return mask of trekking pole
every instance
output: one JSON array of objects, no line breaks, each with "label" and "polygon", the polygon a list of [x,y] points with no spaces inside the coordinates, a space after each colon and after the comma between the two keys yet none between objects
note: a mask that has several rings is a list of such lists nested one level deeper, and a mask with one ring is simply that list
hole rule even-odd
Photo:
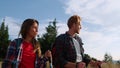
[{"label": "trekking pole", "polygon": [[49,57],[50,68],[53,68],[52,62],[52,58]]},{"label": "trekking pole", "polygon": [[17,58],[16,63],[16,64],[15,68],[18,68],[18,66],[21,60],[22,56],[22,48],[23,44],[21,44],[20,47]]}]

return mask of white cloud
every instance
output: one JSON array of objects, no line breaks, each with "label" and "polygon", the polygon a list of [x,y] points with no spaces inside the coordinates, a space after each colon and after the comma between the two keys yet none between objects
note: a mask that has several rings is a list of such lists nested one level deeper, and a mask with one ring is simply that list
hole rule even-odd
[{"label": "white cloud", "polygon": [[[45,33],[46,33],[46,29],[45,29],[49,24],[49,22],[51,22],[55,19],[47,19],[42,21],[41,22],[39,28],[39,35],[41,35]],[[58,35],[62,33],[65,33],[67,30],[68,29],[66,24],[63,22],[59,20],[57,20],[57,25]]]},{"label": "white cloud", "polygon": [[119,36],[113,35],[115,34],[111,35],[104,35],[103,33],[99,32],[93,32],[85,31],[81,31],[80,37],[81,36],[82,37],[84,45],[85,51],[85,53],[87,53],[93,57],[98,58],[96,59],[102,60],[104,56],[105,53],[107,52],[112,54],[114,60],[116,60],[120,59],[119,57],[120,55],[118,55],[119,53],[119,46],[120,48],[119,43],[120,45],[119,40],[120,40]]},{"label": "white cloud", "polygon": [[[68,30],[67,23],[64,22],[60,20],[57,20],[58,23],[56,24],[57,26],[58,35],[59,35],[66,32]],[[42,24],[40,24],[39,29],[39,34],[41,35],[45,33],[46,32],[45,27],[46,27],[50,24],[48,23],[51,22],[55,19],[47,19],[43,21],[42,20]],[[44,23],[43,24],[43,22],[44,22]]]},{"label": "white cloud", "polygon": [[67,24],[61,23],[56,24],[58,25],[58,35],[66,32],[67,30],[68,32],[68,29]]},{"label": "white cloud", "polygon": [[12,18],[13,17],[7,17],[6,15],[5,20],[5,25],[7,25],[9,29],[9,33],[10,39],[17,38],[18,36],[18,35],[20,28],[20,23],[19,25],[20,21],[20,20]]},{"label": "white cloud", "polygon": [[[22,21],[11,17],[7,17],[6,15],[5,20],[5,25],[8,25],[9,31],[9,35],[11,40],[16,39],[14,38],[18,38],[18,36],[20,29],[21,25],[24,20],[22,20]],[[37,34],[41,35],[46,32],[45,27],[47,27],[48,23],[41,24],[40,22],[39,27],[39,33]],[[51,21],[49,20],[45,20],[45,22]]]},{"label": "white cloud", "polygon": [[[11,40],[16,39],[14,38],[18,38],[18,36],[20,29],[21,25],[24,20],[18,20],[18,19],[6,16],[5,19],[5,25],[8,25],[9,31],[9,36]],[[37,34],[42,35],[44,32],[45,34],[45,28],[48,24],[49,23],[42,24],[40,23],[39,29],[39,33]],[[47,19],[45,22],[48,21]]]},{"label": "white cloud", "polygon": [[[22,19],[22,21],[11,17],[6,16],[5,19],[5,25],[8,25],[10,38],[12,40],[18,37],[19,32],[21,25],[23,21]],[[47,19],[45,20],[39,21],[39,33],[37,33],[41,36],[46,32],[46,28],[49,24],[49,22],[55,20],[53,19]],[[58,21],[57,25],[58,29],[58,35],[62,33],[65,33],[67,30],[68,29],[66,24],[63,24],[65,23],[59,20],[56,21]]]},{"label": "white cloud", "polygon": [[[65,3],[65,9],[66,13],[71,15],[74,14],[78,14],[82,17],[84,17],[82,18],[89,21],[89,23],[101,24],[101,25],[105,23],[106,18],[111,17],[110,20],[111,20],[115,17],[116,17],[116,15],[120,14],[119,11],[120,11],[119,2],[120,1],[114,0],[115,1],[111,0],[66,0],[69,1]],[[114,12],[118,12],[116,13]],[[115,13],[115,15],[113,14]],[[109,16],[110,15],[112,16]]]},{"label": "white cloud", "polygon": [[[118,50],[119,50],[120,46],[117,45],[120,44],[120,36],[119,38],[120,33],[119,28],[120,30],[120,18],[119,20],[120,16],[120,6],[119,8],[120,4],[119,5],[120,1],[116,0],[66,0],[64,3],[65,13],[70,15],[77,14],[81,16],[82,18],[83,23],[84,21],[83,25],[83,29],[80,35],[83,39],[83,40],[85,43],[85,48],[87,49],[86,52],[98,58],[100,58],[98,57],[105,55],[102,53],[108,52],[112,53],[115,58],[116,59],[120,59],[119,57],[120,55],[117,55],[115,54],[119,52],[110,50],[114,47],[119,46],[115,49]],[[86,24],[86,22],[90,24],[92,24],[85,27],[84,27]],[[99,54],[99,55],[92,52],[96,52],[95,51],[101,54]],[[96,31],[92,31],[92,29],[96,29]],[[99,26],[101,27],[96,28],[94,27]],[[92,25],[94,26],[91,26]]]}]

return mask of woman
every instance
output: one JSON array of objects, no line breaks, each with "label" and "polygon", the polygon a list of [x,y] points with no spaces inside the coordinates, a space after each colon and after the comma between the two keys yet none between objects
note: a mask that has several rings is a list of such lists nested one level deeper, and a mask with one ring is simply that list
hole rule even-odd
[{"label": "woman", "polygon": [[35,38],[38,33],[38,26],[39,24],[37,20],[33,19],[26,19],[23,23],[20,30],[19,36],[21,35],[22,38],[18,38],[12,41],[9,46],[8,49],[7,55],[2,67],[5,68],[10,68],[8,67],[13,68],[13,67],[22,68],[45,68],[46,61],[48,60],[48,57],[51,57],[51,53],[50,51],[46,51],[45,55],[43,56],[45,57],[41,57],[40,43],[39,45],[39,43]]}]

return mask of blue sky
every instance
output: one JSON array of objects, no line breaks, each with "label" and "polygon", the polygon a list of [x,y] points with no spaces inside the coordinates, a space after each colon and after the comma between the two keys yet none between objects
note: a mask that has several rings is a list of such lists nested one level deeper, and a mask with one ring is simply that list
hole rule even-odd
[{"label": "blue sky", "polygon": [[59,34],[63,33],[68,30],[66,23],[68,19],[71,15],[76,14],[80,15],[82,19],[82,29],[79,35],[80,35],[83,40],[84,43],[85,53],[89,54],[89,55],[98,59],[101,60],[104,58],[104,54],[107,52],[108,53],[112,56],[114,60],[120,60],[120,53],[119,55],[120,49],[120,30],[119,32],[120,26],[120,7],[119,0],[18,0],[0,0],[0,24],[2,21],[4,17],[5,19],[5,24],[8,25],[9,29],[10,39],[18,38],[17,37],[18,33],[22,22],[27,18],[33,18],[37,19],[40,23],[39,29],[39,33],[41,36],[44,32],[45,34],[45,28],[48,24],[48,22],[54,20],[55,17],[59,23],[56,25],[60,26],[58,30]]}]

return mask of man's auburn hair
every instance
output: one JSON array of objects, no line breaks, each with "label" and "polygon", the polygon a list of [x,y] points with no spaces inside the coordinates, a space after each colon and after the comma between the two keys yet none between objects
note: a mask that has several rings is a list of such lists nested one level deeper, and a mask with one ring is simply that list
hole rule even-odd
[{"label": "man's auburn hair", "polygon": [[74,16],[71,16],[68,20],[67,24],[70,29],[75,22],[75,24],[80,20],[81,20],[80,16],[76,15],[72,15]]}]

